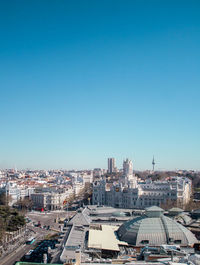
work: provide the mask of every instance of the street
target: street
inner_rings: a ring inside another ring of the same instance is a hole
[[[39,222],[40,222],[42,227],[45,225],[48,226],[50,226],[50,229],[54,229],[58,231],[60,230],[59,226],[61,225],[57,222],[54,221],[56,220],[58,221],[60,217],[60,219],[67,218],[67,213],[66,211],[62,211],[44,212],[38,212],[34,211],[32,212],[28,212],[26,216],[32,220],[32,222],[38,223]],[[30,224],[32,224],[31,222]],[[30,228],[30,225],[29,226]],[[32,226],[33,228],[33,225]]]
[[[31,231],[33,232],[33,236],[37,239],[33,245],[28,245],[24,244],[20,246],[14,251],[6,256],[0,260],[0,265],[11,265],[15,264],[16,261],[20,261],[21,258],[31,249],[33,249],[35,244],[41,240],[44,239],[45,236],[53,234],[60,231],[61,224],[57,223],[60,218],[61,220],[67,218],[75,213],[73,212],[59,211],[47,212],[43,212],[31,211],[33,212],[28,212],[25,216],[32,220],[31,221],[30,223],[27,223],[27,228]],[[41,227],[37,227],[33,224],[38,224],[39,221],[41,225]],[[49,230],[42,228],[45,226],[50,226]]]
[[[24,244],[20,246],[14,251],[6,256],[1,260],[0,261],[0,265],[11,265],[15,264],[16,261],[20,261],[21,258],[31,249],[33,249],[35,244],[41,240],[47,235],[53,234],[60,231],[60,223],[54,221],[68,217],[66,211],[43,212],[38,212],[34,211],[26,214],[27,217],[31,219],[31,222],[27,224],[27,228],[33,232],[36,239],[35,243],[32,245],[28,245]],[[39,222],[41,223],[41,227],[34,227],[33,222],[37,224]],[[44,230],[43,225],[50,226],[50,230],[45,229]],[[74,214],[72,212],[68,214],[70,215]]]
[[[33,248],[36,243],[42,239],[42,236],[41,235],[37,235],[36,238],[36,240],[34,244],[32,245],[28,245],[24,244],[22,245],[17,249],[10,254],[5,257],[0,261],[0,265],[11,265],[15,264],[16,261],[20,261],[20,260],[29,250]]]

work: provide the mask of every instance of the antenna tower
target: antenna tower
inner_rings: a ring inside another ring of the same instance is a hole
[[[153,157],[152,164],[153,168],[153,172],[154,172],[155,164],[154,155]]]

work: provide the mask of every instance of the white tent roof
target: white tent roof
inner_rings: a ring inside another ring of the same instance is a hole
[[[117,251],[120,251],[119,246],[120,245],[129,245],[125,242],[121,241],[119,241],[115,232],[118,228],[117,226],[105,225],[98,225],[95,229],[95,225],[91,225],[90,227],[89,234],[88,247],[90,248],[101,249]]]

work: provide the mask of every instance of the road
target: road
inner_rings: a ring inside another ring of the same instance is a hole
[[[15,264],[16,261],[20,261],[20,260],[29,250],[34,248],[34,247],[39,241],[43,239],[45,235],[49,234],[50,232],[44,229],[38,228],[39,227],[34,227],[30,224],[29,223],[27,227],[30,227],[31,230],[35,232],[34,238],[35,236],[36,240],[33,245],[28,245],[24,244],[20,246],[14,251],[9,254],[2,259],[0,261],[0,265],[11,265]]]
[[[48,226],[48,225],[52,228],[58,230],[59,230],[59,224],[54,220],[61,218],[67,218],[67,212],[65,211],[56,211],[52,212],[31,212],[27,213],[27,217],[29,217],[33,222],[37,223],[38,221],[40,222],[42,227],[45,225]]]
[[[35,232],[36,241],[34,242],[36,243],[44,238],[44,235],[56,233],[54,231],[48,230],[33,226],[33,222],[36,222],[40,221],[42,227],[45,225],[50,225],[51,229],[55,229],[55,231],[59,231],[59,226],[61,225],[57,223],[56,224],[55,219],[62,218],[67,218],[67,214],[66,211],[54,211],[56,212],[51,212],[47,213],[43,212],[31,212],[27,213],[27,215],[32,221],[32,222],[27,224],[27,227],[31,230]],[[29,250],[33,248],[33,245],[28,245],[24,244],[17,249],[13,252],[5,257],[1,260],[0,261],[0,265],[11,265],[15,264],[16,261],[20,261],[20,260]]]
[[[9,255],[5,257],[0,261],[0,265],[13,265],[15,262],[20,260],[24,255],[26,253],[34,246],[28,245],[23,245]]]
[[[38,242],[39,241],[41,240],[43,236],[41,235],[37,235],[36,238],[36,240],[34,244],[32,245],[28,245],[24,244],[20,246],[20,247],[10,254],[2,259],[0,262],[0,265],[12,265],[16,263],[14,262],[20,261],[20,260],[29,250],[34,248],[34,247]]]

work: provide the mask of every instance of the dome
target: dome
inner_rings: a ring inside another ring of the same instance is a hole
[[[159,246],[163,244],[177,244],[183,246],[188,246],[192,245],[198,241],[193,234],[186,228],[172,219],[168,217],[163,215],[164,210],[155,206],[153,206],[146,209],[145,215],[128,221],[121,225],[117,231],[118,236],[121,241],[125,241],[131,245],[141,246],[145,245],[154,246]]]
[[[184,211],[182,209],[175,207],[173,208],[171,208],[168,212],[170,216],[175,216],[180,214]]]
[[[160,217],[164,211],[162,208],[156,206],[153,206],[146,208],[145,214],[149,217]]]

